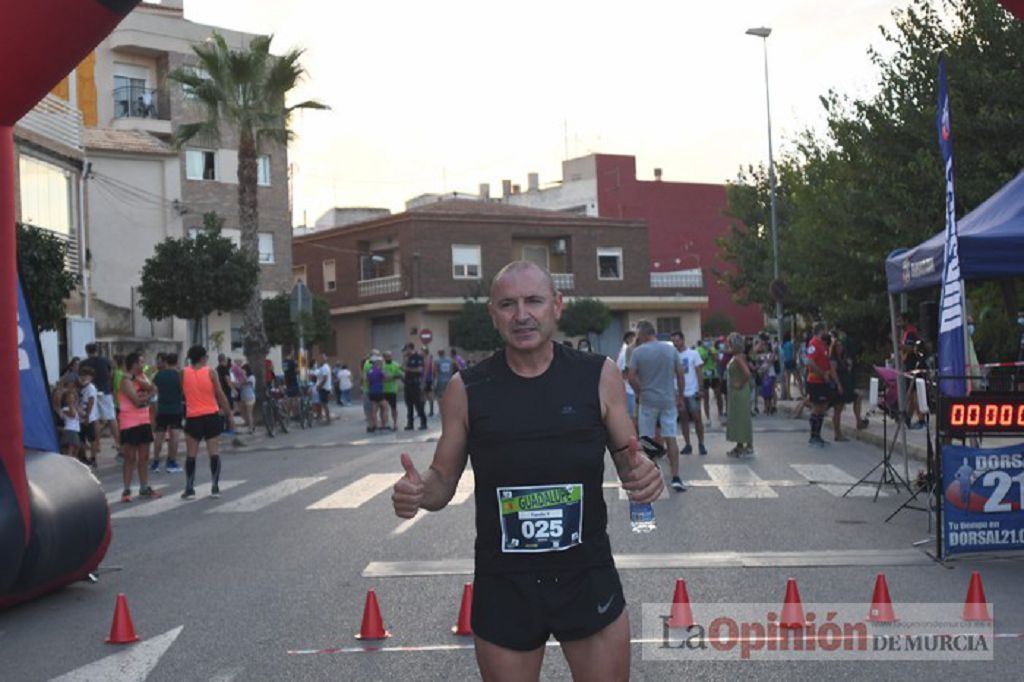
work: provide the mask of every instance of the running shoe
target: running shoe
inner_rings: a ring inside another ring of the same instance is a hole
[[[211,497],[215,498],[219,498],[220,494],[219,487],[218,485],[214,484],[211,489]]]
[[[680,454],[687,455],[692,454],[693,450],[691,444],[686,444],[682,450],[681,449]]]
[[[186,489],[181,495],[181,499],[186,500],[191,499],[195,497],[195,493],[194,489]]]
[[[182,473],[183,471],[182,467],[174,460],[169,460],[166,465],[166,473]]]
[[[682,492],[686,491],[686,487],[678,476],[672,478],[670,484],[673,489],[678,492]]]
[[[159,460],[155,459],[150,463],[150,473],[158,473],[160,468],[160,464]]]
[[[827,444],[822,438],[818,437],[812,437],[809,441],[809,446],[821,448],[825,448]]]
[[[705,456],[708,455],[708,451],[703,443],[700,443],[698,449],[699,455]]]
[[[121,500],[122,503],[131,503],[131,493],[130,489],[126,489],[122,491]]]
[[[753,447],[745,447],[738,455],[738,457],[743,458],[753,458],[755,455]]]
[[[151,499],[157,499],[162,497],[162,494],[153,489],[150,485],[145,487],[146,488],[140,489],[139,496],[144,497]]]

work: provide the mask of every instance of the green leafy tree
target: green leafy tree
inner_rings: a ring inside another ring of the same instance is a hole
[[[607,305],[598,299],[590,298],[580,298],[565,304],[558,326],[561,331],[568,336],[586,336],[589,341],[590,335],[599,335],[605,331],[611,323],[612,317],[611,312]]]
[[[65,316],[65,302],[77,283],[77,278],[66,270],[67,242],[49,231],[25,224],[17,224],[17,263],[36,333],[45,330],[55,330]]]
[[[143,265],[139,290],[142,310],[149,319],[162,319],[176,317],[193,321],[193,344],[201,343],[202,319],[216,311],[229,311],[237,308],[240,301],[244,301],[257,286],[259,266],[238,249],[231,240],[221,236],[220,231],[223,221],[215,213],[204,214],[204,228],[194,238],[170,238],[156,245],[155,252]]]
[[[719,311],[713,311],[707,317],[702,324],[702,331],[705,336],[721,336],[729,334],[736,329],[734,320],[726,313]]]
[[[467,299],[454,322],[454,330],[457,341],[457,345],[466,350],[492,351],[501,347],[503,340],[493,325],[486,303]]]
[[[210,40],[194,45],[193,50],[203,71],[185,68],[176,70],[168,76],[191,90],[195,99],[205,112],[203,121],[179,125],[173,138],[179,148],[191,142],[216,144],[223,129],[231,129],[238,141],[238,212],[242,252],[250,262],[258,267],[258,242],[257,161],[262,149],[268,144],[286,145],[292,135],[289,125],[291,113],[303,109],[326,109],[324,104],[311,100],[288,105],[285,100],[306,73],[299,62],[303,50],[291,50],[280,56],[270,54],[271,36],[257,36],[251,40],[248,49],[232,50],[220,33],[214,33]],[[262,367],[270,347],[262,317],[263,307],[259,289],[254,285],[242,299],[243,325],[243,350],[251,367]],[[265,390],[263,372],[256,372],[256,395],[259,402]]]
[[[296,349],[299,339],[299,325],[291,320],[289,302],[291,297],[286,293],[281,293],[274,297],[263,301],[263,316],[269,342],[273,345],[280,345]],[[301,319],[303,336],[307,351],[317,344],[322,346],[330,341],[332,331],[329,305],[325,300],[314,296],[312,300],[312,314],[303,313]]]
[[[841,322],[868,347],[885,348],[888,322],[884,260],[893,249],[914,245],[944,228],[944,181],[935,123],[939,53],[947,55],[955,155],[957,214],[962,215],[977,206],[1024,167],[1024,23],[1011,18],[994,0],[911,0],[905,8],[894,11],[892,27],[881,29],[885,47],[868,52],[879,73],[877,92],[869,97],[852,97],[833,90],[821,97],[826,117],[824,131],[801,133],[780,163],[780,264],[790,295],[786,309]],[[723,258],[736,264],[740,274],[728,281],[735,294],[765,303],[764,274],[770,266],[770,246],[765,250],[763,168],[750,171],[728,191],[729,213],[741,221],[719,244]],[[1016,288],[1011,284],[967,286],[972,301],[988,287],[999,287],[1004,303],[1003,315],[1014,314]],[[916,293],[911,300],[938,299],[937,290]]]

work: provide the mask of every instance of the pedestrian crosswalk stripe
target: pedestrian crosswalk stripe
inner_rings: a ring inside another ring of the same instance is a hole
[[[845,471],[831,464],[789,464],[793,469],[802,476],[835,497],[841,497],[849,490],[849,497],[873,497],[875,493],[875,486],[866,484],[858,486],[850,490],[850,486],[858,480]],[[888,493],[883,490],[878,496],[888,496]]]
[[[750,466],[737,464],[733,465],[721,465],[705,464],[704,468],[712,480],[716,482],[718,488],[725,498],[777,498],[778,494],[770,486],[762,485],[766,482],[756,474]]]
[[[106,493],[107,504],[111,506],[120,503],[121,495],[121,491],[113,491],[115,492]],[[167,484],[158,484],[150,486],[157,491],[167,488]]]
[[[473,494],[475,486],[475,478],[472,470],[467,468],[463,473],[449,506],[463,504]],[[421,510],[413,518],[404,520],[389,533],[392,537],[403,534],[418,522],[428,515],[425,511]],[[396,473],[396,480],[401,475]]]
[[[402,474],[395,473],[378,473],[367,475],[307,507],[308,510],[351,509],[359,507],[385,490],[392,487]]]
[[[189,501],[181,500],[176,491],[170,491],[163,498],[149,501],[143,500],[133,501],[132,504],[112,514],[112,518],[135,518],[150,517],[172,509],[188,505]],[[211,483],[205,483],[195,486],[196,498],[204,498],[210,495]],[[220,492],[226,491],[246,482],[243,480],[226,481],[222,480],[219,485]]]
[[[232,501],[209,510],[205,513],[230,513],[251,512],[259,510],[321,481],[326,480],[325,475],[316,477],[296,478],[285,479]]]

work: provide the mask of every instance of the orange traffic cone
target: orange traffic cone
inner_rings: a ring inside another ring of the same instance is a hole
[[[688,628],[694,625],[694,620],[685,581],[681,579],[677,579],[675,587],[672,606],[668,623],[668,627],[673,628]]]
[[[471,614],[473,587],[472,583],[465,583],[457,623],[452,629],[453,634],[461,636],[472,636]]]
[[[124,592],[117,595],[113,620],[109,636],[105,641],[109,644],[124,644],[136,642],[140,639],[135,631]]]
[[[971,576],[968,590],[962,614],[962,619],[966,621],[983,621],[988,622],[993,620],[987,608],[987,602],[979,571],[974,571]]]
[[[360,640],[375,640],[388,638],[391,634],[384,629],[380,611],[374,590],[369,590],[366,599],[360,632],[354,636]]]
[[[887,585],[886,579],[883,573],[879,573],[876,579],[868,620],[875,623],[892,623],[896,621]]]
[[[800,596],[798,590],[795,578],[788,578],[784,604],[783,607],[779,626],[785,629],[800,629],[804,627],[805,618]]]

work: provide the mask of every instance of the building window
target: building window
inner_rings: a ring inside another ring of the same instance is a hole
[[[525,261],[531,262],[545,269],[549,269],[549,250],[547,246],[541,245],[524,245],[522,248],[521,259]]]
[[[262,155],[257,158],[257,184],[261,186],[271,186],[271,176],[270,155]]]
[[[244,346],[244,336],[241,327],[235,327],[233,325],[230,331],[231,336],[230,340],[231,350],[234,351],[242,350]]]
[[[306,285],[307,279],[307,270],[306,265],[301,265],[293,267],[293,285],[300,282]]]
[[[322,266],[323,272],[324,292],[336,291],[336,270],[334,258],[329,260],[324,260]]]
[[[216,180],[216,156],[214,151],[205,150],[190,149],[186,151],[186,179],[191,180]]]
[[[377,279],[395,275],[395,252],[391,251],[360,255],[359,265],[361,281]]]
[[[21,215],[21,222],[53,231],[65,235],[70,235],[72,222],[71,209],[71,183],[70,174],[59,166],[22,154],[19,158],[19,180]]]
[[[598,279],[605,280],[620,280],[623,278],[622,259],[622,249],[618,247],[613,248],[597,248],[597,257]]]
[[[258,234],[258,255],[259,263],[264,264],[273,264],[275,260],[273,233],[268,233],[262,232]]]
[[[658,317],[656,320],[656,324],[657,334],[659,338],[668,338],[672,333],[680,330],[681,329],[679,317]]]
[[[458,279],[479,279],[481,276],[481,249],[479,245],[452,245],[452,265],[453,278]]]

